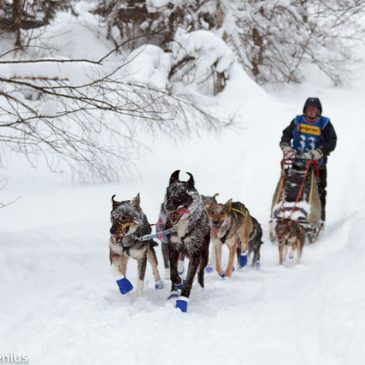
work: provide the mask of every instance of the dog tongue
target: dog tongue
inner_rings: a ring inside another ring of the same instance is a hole
[[[188,208],[184,207],[183,207],[181,208],[180,208],[174,212],[173,213],[172,217],[175,222],[184,214],[188,213],[189,212]]]
[[[219,227],[217,227],[213,226],[212,229],[214,235],[217,235],[219,230]]]

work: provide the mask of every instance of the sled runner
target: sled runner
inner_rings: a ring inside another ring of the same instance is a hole
[[[276,188],[272,203],[270,219],[270,241],[275,242],[275,227],[278,219],[288,218],[299,222],[305,228],[307,240],[311,243],[315,242],[317,239],[322,227],[321,220],[321,205],[317,183],[318,169],[316,161],[295,158],[294,160],[282,160],[282,173]]]

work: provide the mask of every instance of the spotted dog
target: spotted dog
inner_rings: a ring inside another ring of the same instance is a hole
[[[155,288],[159,289],[163,287],[163,283],[160,277],[156,255],[154,248],[156,244],[153,240],[142,241],[139,238],[152,232],[146,216],[143,212],[140,206],[140,199],[139,194],[134,199],[119,202],[114,199],[115,195],[112,196],[112,203],[110,237],[109,245],[111,269],[121,293],[125,294],[132,290],[133,286],[126,277],[127,262],[130,257],[138,261],[138,278],[136,290],[137,295],[142,294],[147,261],[151,264],[155,282]]]

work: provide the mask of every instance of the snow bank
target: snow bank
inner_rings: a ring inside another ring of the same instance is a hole
[[[92,70],[92,66],[86,62],[67,62],[67,58],[61,57],[54,60],[61,60],[61,62],[44,61],[40,57],[40,62],[30,63],[0,64],[0,77],[16,79],[20,81],[35,82],[31,79],[38,79],[38,81],[45,80],[53,80],[57,81],[59,80],[67,83],[73,85],[81,84],[90,81],[90,73]],[[63,64],[62,61],[66,61]]]
[[[168,82],[168,76],[171,66],[171,60],[170,55],[166,53],[160,48],[156,46],[147,44],[138,48],[132,52],[125,61],[125,65],[118,74],[125,82],[136,83],[143,83],[149,85],[147,86],[156,87],[162,89],[166,89]]]

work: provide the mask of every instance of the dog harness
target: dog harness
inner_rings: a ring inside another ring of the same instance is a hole
[[[243,211],[243,210],[238,209],[234,208],[231,208],[231,211],[233,211],[237,213],[238,213],[244,217],[247,217],[249,214],[248,210]],[[225,242],[229,234],[229,228],[224,235],[220,238],[219,238],[222,243],[226,243]]]
[[[249,214],[248,210],[245,211],[234,208],[231,208],[231,210],[240,214],[244,217],[247,217]]]
[[[146,241],[151,240],[155,238],[157,238],[161,240],[161,237],[164,235],[168,235],[172,233],[176,232],[176,231],[175,227],[172,227],[168,229],[163,231],[159,231],[158,233],[144,235],[138,238],[137,239],[141,241]]]

